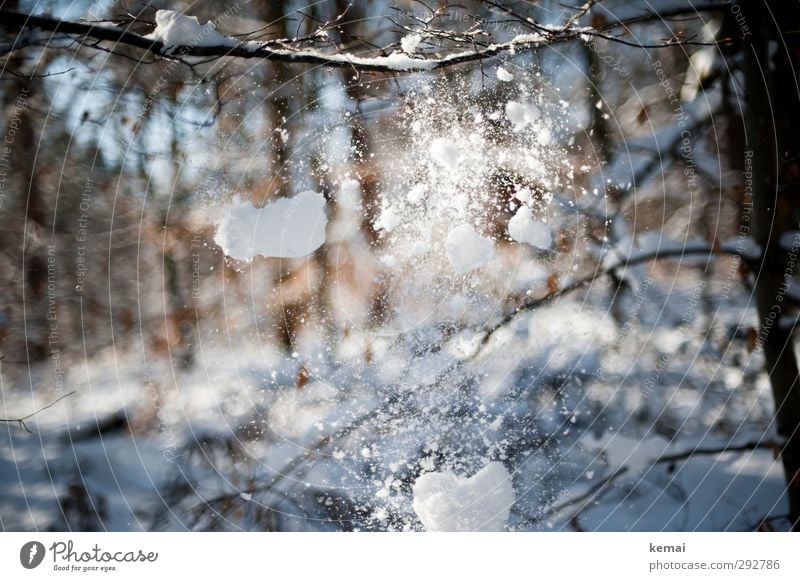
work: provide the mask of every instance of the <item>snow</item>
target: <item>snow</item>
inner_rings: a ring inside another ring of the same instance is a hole
[[[285,392],[278,396],[267,414],[267,423],[271,430],[283,438],[301,438],[318,426],[322,426],[323,420],[335,410],[337,391],[330,385],[323,382],[314,382],[302,388],[291,387]]]
[[[270,144],[219,160],[225,174],[238,177],[244,167],[257,193],[269,179],[284,179],[290,195],[324,182],[337,211],[326,212],[324,197],[312,192],[253,205],[249,197],[225,202],[217,221],[216,240],[227,254],[247,261],[256,255],[301,256],[326,243],[327,264],[258,261],[230,269],[204,259],[198,268],[200,317],[192,328],[196,362],[193,368],[175,369],[170,354],[143,362],[141,349],[116,347],[103,368],[96,358],[70,368],[68,381],[79,393],[35,418],[37,435],[10,426],[0,434],[0,528],[46,530],[60,517],[57,499],[79,473],[93,495],[109,506],[108,529],[251,529],[261,527],[253,512],[268,513],[275,530],[416,530],[534,530],[541,527],[627,530],[752,528],[761,516],[786,513],[781,466],[767,450],[699,456],[680,462],[657,462],[660,455],[771,438],[773,411],[761,350],[748,351],[748,329],[758,321],[749,291],[736,284],[736,260],[718,255],[719,267],[706,272],[679,256],[626,268],[623,286],[604,276],[545,302],[537,299],[611,266],[621,278],[625,258],[692,248],[688,203],[667,222],[650,210],[650,201],[664,199],[663,187],[613,199],[603,196],[609,180],[626,179],[645,162],[678,139],[665,110],[652,127],[640,127],[608,164],[601,164],[580,139],[587,111],[578,102],[562,106],[529,60],[485,88],[478,71],[463,84],[453,75],[399,76],[405,102],[385,112],[383,99],[364,100],[364,115],[382,111],[363,164],[354,162],[346,93],[337,74],[324,107],[305,110],[273,131],[274,140],[298,142],[286,172],[271,176]],[[10,376],[0,416],[24,413],[46,402],[51,373],[47,363],[33,368],[36,381]],[[132,430],[68,442],[66,434],[91,434],[92,427],[121,412],[130,413]],[[574,206],[589,183],[597,187],[593,213],[619,216],[596,230]],[[726,295],[711,302],[714,323],[702,321],[698,281],[707,281]],[[721,244],[750,258],[762,252],[752,239],[742,236]],[[293,314],[292,344],[286,354],[275,336],[284,315]],[[569,250],[541,253],[530,248],[553,248],[555,231],[569,241]],[[377,61],[431,65],[404,52]],[[141,302],[150,322],[164,289]],[[143,373],[160,382],[155,396],[142,394]],[[782,236],[785,251],[800,245],[800,230]],[[548,512],[561,498],[577,501],[551,518]],[[515,317],[492,335],[485,332],[506,315]],[[615,93],[602,106],[617,115]],[[574,114],[584,120],[571,127],[561,120]],[[223,494],[231,498],[227,508],[211,501]],[[798,320],[787,314],[776,324],[793,326]],[[259,135],[262,122],[242,127]],[[670,181],[670,197],[685,194]],[[628,199],[633,213],[615,207]]]
[[[325,54],[320,52],[314,51],[299,52],[291,51],[285,51],[285,52],[294,54],[311,56],[324,59],[333,62],[338,62],[355,64],[363,66],[382,67],[395,71],[409,71],[432,70],[441,64],[442,61],[438,61],[434,59],[415,58],[401,51],[397,51],[387,56],[371,57],[360,57],[346,53]]]
[[[584,445],[598,455],[602,454],[610,468],[615,470],[624,466],[634,473],[639,473],[646,470],[661,456],[670,448],[670,441],[661,436],[656,435],[643,439],[634,438],[618,433],[604,434],[602,438],[596,440],[587,434],[582,440]]]
[[[510,475],[502,463],[492,461],[470,478],[460,478],[451,472],[427,473],[419,477],[413,485],[413,508],[426,530],[434,532],[457,532],[461,531],[488,532],[505,530],[511,507],[514,503],[515,497]]]
[[[201,26],[196,16],[190,16],[171,10],[158,10],[155,15],[156,27],[146,38],[164,43],[167,47],[184,46],[221,46],[234,47],[240,43],[236,39],[222,35],[216,31],[213,21]]]
[[[512,124],[515,132],[521,131],[533,125],[541,116],[541,112],[537,106],[531,103],[524,103],[512,100],[506,103],[505,112],[506,116]]]
[[[499,66],[496,72],[497,78],[501,81],[506,82],[511,82],[514,78],[513,74],[504,68],[505,67]]]
[[[526,206],[522,206],[509,221],[508,226],[508,232],[512,239],[520,243],[526,243],[532,246],[542,249],[549,249],[552,243],[552,239],[549,227],[544,223],[534,218],[532,210]]]
[[[407,198],[411,204],[418,204],[423,201],[423,200],[427,194],[427,189],[425,184],[417,184],[409,190]]]
[[[421,34],[416,33],[411,34],[406,36],[401,39],[401,45],[402,49],[406,54],[410,55],[414,54],[417,50],[419,45],[422,40]]]
[[[243,261],[250,261],[256,255],[267,257],[296,258],[305,257],[319,248],[326,240],[325,228],[327,224],[327,217],[325,211],[325,199],[323,195],[312,191],[305,191],[290,199],[281,199],[259,208],[237,196],[228,210],[224,219],[217,223],[217,230],[214,240],[223,250],[228,257]]]
[[[537,33],[520,34],[515,36],[509,44],[514,45],[523,45],[528,44],[535,45],[542,42],[546,42],[547,39],[544,36],[537,32]]]
[[[454,169],[457,167],[460,158],[460,154],[458,146],[452,139],[441,137],[433,140],[430,145],[430,154],[432,159],[441,166],[445,168]]]
[[[401,224],[403,218],[393,206],[388,206],[383,208],[380,215],[374,224],[377,229],[386,231],[387,232],[391,232]]]
[[[468,225],[461,225],[450,230],[446,238],[445,247],[448,260],[455,271],[460,274],[464,274],[488,264],[495,256],[494,241],[477,233]]]

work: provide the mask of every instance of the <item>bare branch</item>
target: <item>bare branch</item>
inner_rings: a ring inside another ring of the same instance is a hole
[[[659,259],[670,258],[681,258],[685,256],[724,254],[740,255],[745,258],[744,253],[732,247],[717,248],[704,245],[695,247],[691,246],[676,248],[660,249],[631,257],[626,260],[605,269],[596,271],[565,286],[538,298],[528,299],[521,303],[511,312],[502,317],[499,321],[484,329],[485,334],[478,347],[468,359],[474,359],[488,343],[494,333],[517,317],[520,313],[532,310],[563,295],[588,285],[600,278],[614,274],[618,270]]]
[[[0,422],[7,423],[17,423],[21,429],[23,429],[29,433],[33,433],[28,427],[25,421],[38,414],[52,407],[62,400],[76,393],[75,390],[63,395],[46,405],[20,418],[0,418]]]
[[[740,445],[709,448],[698,448],[684,452],[660,456],[654,463],[671,463],[689,459],[693,457],[707,455],[715,455],[732,452],[741,452],[759,449],[765,449],[772,450],[777,456],[780,452],[781,447],[779,443],[769,440],[757,440]]]
[[[105,25],[61,20],[47,16],[32,15],[0,9],[0,17],[5,27],[27,32],[33,29],[64,34],[73,37],[80,45],[100,49],[99,42],[108,42],[140,49],[163,58],[175,59],[177,54],[183,57],[216,57],[256,58],[291,63],[298,63],[387,73],[429,71],[495,57],[499,55],[530,51],[552,44],[590,37],[596,37],[638,48],[656,48],[691,45],[713,45],[730,41],[706,42],[682,39],[676,36],[652,43],[636,43],[608,33],[611,29],[620,28],[626,30],[627,21],[610,23],[599,30],[589,27],[577,27],[570,24],[559,27],[546,27],[511,12],[523,24],[535,30],[534,34],[519,35],[507,42],[491,44],[476,48],[473,36],[478,30],[468,34],[443,31],[436,31],[440,37],[456,41],[457,49],[471,48],[436,58],[414,58],[399,52],[388,56],[363,57],[347,53],[325,53],[311,48],[298,48],[297,44],[309,38],[291,40],[286,42],[255,42],[239,43],[232,46],[203,46],[187,45],[169,46],[160,41],[151,39],[124,28]],[[658,21],[658,13],[648,17],[640,16],[630,22]],[[11,52],[18,50],[21,46],[13,44],[5,50]],[[721,9],[717,4],[699,8],[709,10]],[[592,7],[589,1],[578,14]],[[323,23],[323,30],[332,23]]]

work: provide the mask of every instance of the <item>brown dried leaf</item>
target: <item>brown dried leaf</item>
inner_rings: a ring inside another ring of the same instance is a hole
[[[556,294],[559,290],[559,282],[557,273],[553,273],[547,278],[548,294],[552,295]]]

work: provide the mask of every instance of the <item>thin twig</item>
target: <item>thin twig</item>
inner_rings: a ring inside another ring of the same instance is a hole
[[[28,427],[25,421],[41,412],[50,408],[62,400],[76,393],[75,390],[63,395],[46,405],[20,418],[0,418],[0,422],[9,423],[18,423],[19,427],[29,433],[33,433]]]

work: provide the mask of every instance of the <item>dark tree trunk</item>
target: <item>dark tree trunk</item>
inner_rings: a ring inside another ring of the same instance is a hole
[[[777,320],[787,308],[786,275],[793,274],[787,252],[780,248],[779,241],[782,233],[798,229],[798,210],[800,206],[800,97],[797,74],[800,63],[800,38],[791,32],[800,28],[800,3],[781,0],[751,0],[743,13],[753,34],[745,36],[743,47],[746,70],[746,143],[742,158],[744,169],[752,169],[752,192],[745,189],[746,203],[751,192],[753,236],[765,251],[757,271],[756,298],[760,322],[759,342],[764,352],[766,371],[769,375],[776,408],[775,417],[777,430],[782,439],[781,459],[785,470],[791,518],[794,531],[800,531],[800,390],[798,386],[798,366],[791,329],[782,328]]]

